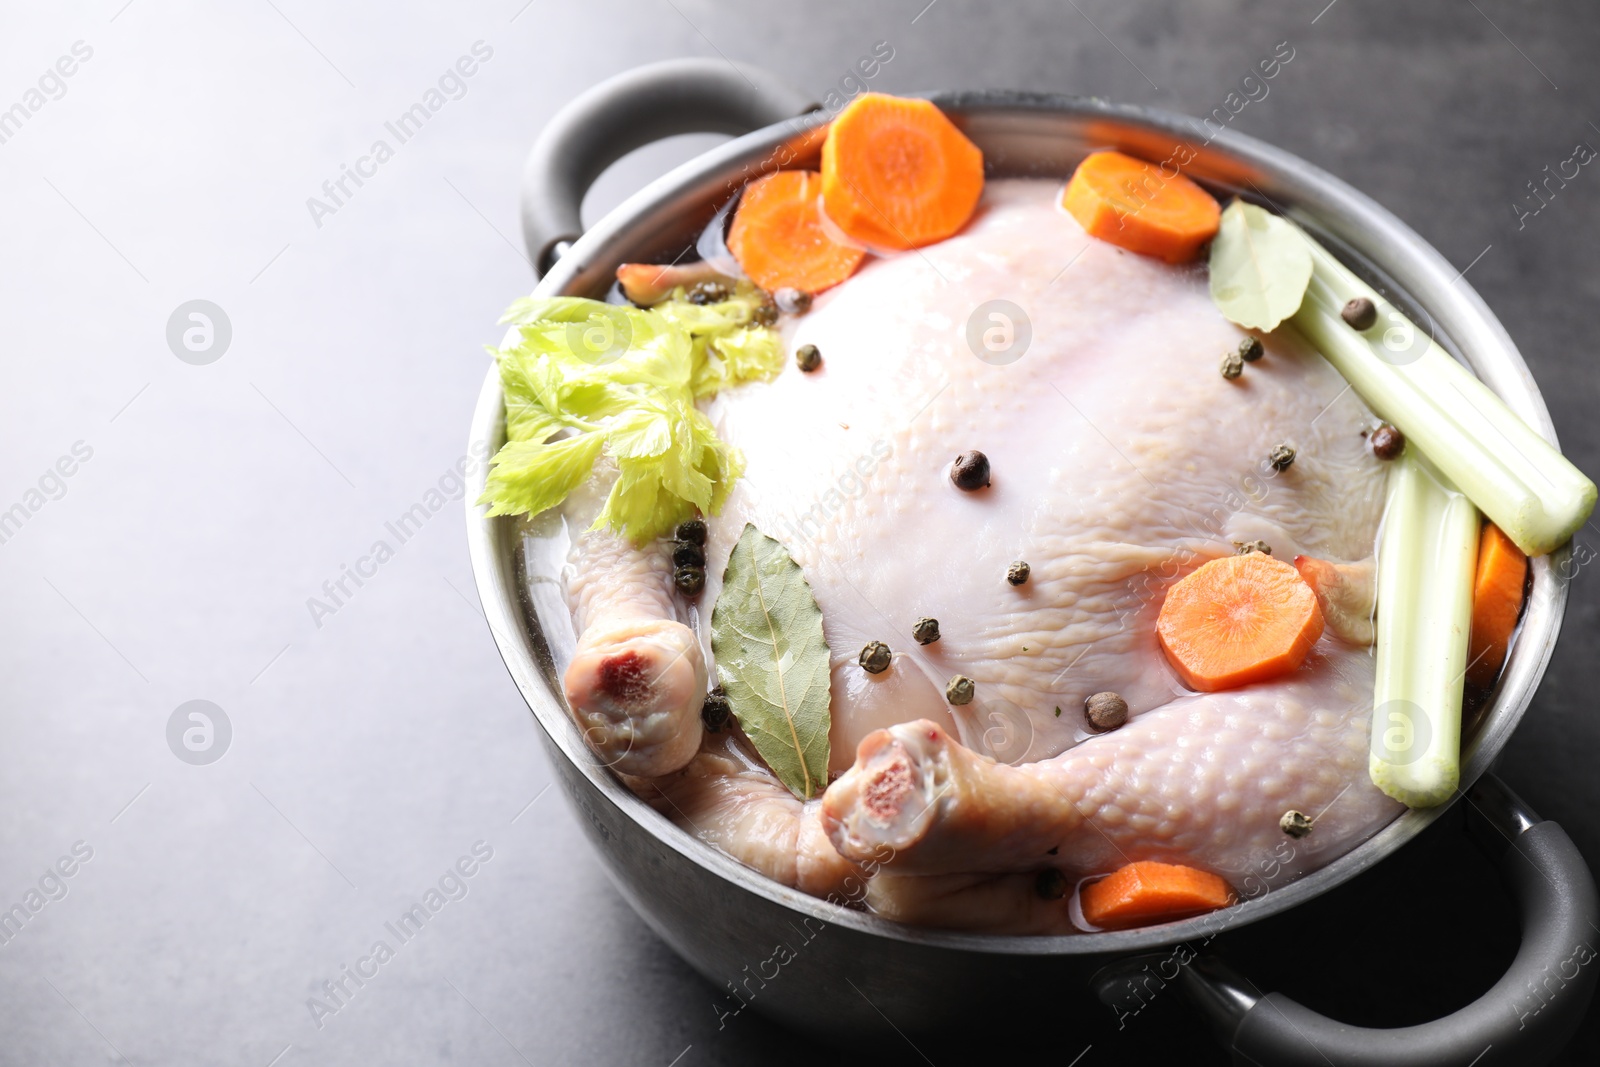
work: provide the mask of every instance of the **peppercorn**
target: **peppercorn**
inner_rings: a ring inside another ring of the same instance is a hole
[[[953,483],[959,488],[965,491],[974,491],[991,485],[991,472],[989,460],[982,451],[972,450],[958,455],[953,463],[950,476]]]
[[[1097,732],[1105,732],[1119,728],[1127,722],[1129,709],[1127,703],[1120,695],[1114,692],[1100,692],[1086,698],[1084,703],[1086,719],[1090,728]]]
[[[707,528],[705,522],[700,519],[689,519],[677,525],[673,536],[678,541],[704,545],[707,535]]]
[[[880,641],[870,641],[863,648],[859,654],[858,661],[861,667],[869,673],[878,674],[883,672],[889,668],[892,656],[889,646]]]
[[[779,307],[769,299],[754,308],[751,313],[751,323],[756,326],[769,327],[773,325],[778,321]]]
[[[802,372],[809,373],[818,369],[822,363],[822,358],[816,345],[808,343],[799,347],[795,353],[796,363]]]
[[[1255,362],[1264,356],[1264,347],[1259,339],[1253,336],[1243,339],[1238,347],[1238,352],[1242,360],[1246,362]]]
[[[775,301],[779,309],[785,313],[798,315],[806,313],[811,307],[813,298],[811,293],[804,290],[788,287],[776,289],[773,295]]]
[[[1296,450],[1288,444],[1280,444],[1272,449],[1268,457],[1268,462],[1278,472],[1286,471],[1294,462],[1296,457]]]
[[[913,627],[913,635],[920,645],[927,645],[939,641],[941,636],[939,624],[935,618],[923,617],[917,620]]]
[[[712,280],[697,282],[688,290],[687,298],[691,304],[702,305],[720,302],[728,299],[732,294],[730,287],[724,283]]]
[[[1375,305],[1369,298],[1362,296],[1353,298],[1344,305],[1340,313],[1342,319],[1352,328],[1358,331],[1364,331],[1376,324],[1377,312]]]
[[[1369,443],[1374,454],[1378,459],[1388,461],[1398,458],[1405,446],[1405,437],[1396,427],[1386,423],[1377,427],[1369,437]]]
[[[1028,581],[1031,570],[1030,566],[1027,562],[1018,560],[1011,563],[1007,571],[1006,580],[1013,586],[1021,586]]]
[[[678,591],[685,596],[691,597],[696,596],[703,590],[705,579],[705,571],[704,567],[688,566],[678,566],[674,572],[674,584]]]
[[[675,566],[680,567],[694,567],[703,569],[706,562],[705,551],[703,546],[689,542],[677,542],[672,555],[672,559]]]
[[[1270,556],[1272,555],[1272,549],[1263,539],[1240,542],[1238,541],[1233,542],[1237,555],[1247,555],[1253,553],[1260,553]]]
[[[1062,899],[1067,894],[1068,886],[1066,877],[1060,870],[1052,868],[1040,871],[1036,877],[1035,888],[1037,896],[1041,899],[1049,901]]]
[[[1222,357],[1220,365],[1220,373],[1227,380],[1237,379],[1243,373],[1244,361],[1240,354],[1236,351],[1227,353]]]
[[[961,675],[956,675],[947,684],[945,693],[947,700],[950,704],[959,706],[971,703],[975,695],[975,683],[968,677]]]
[[[1299,839],[1305,836],[1311,832],[1314,827],[1314,820],[1297,810],[1292,809],[1284,813],[1280,820],[1280,827],[1288,836]]]
[[[719,684],[709,692],[701,709],[701,716],[704,728],[709,732],[715,733],[720,731],[727,723],[731,713],[731,704],[723,687]]]

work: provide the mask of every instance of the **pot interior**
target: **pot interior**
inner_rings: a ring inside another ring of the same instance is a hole
[[[1245,136],[1177,115],[1085,98],[980,92],[931,94],[982,150],[991,176],[1066,177],[1089,151],[1114,147],[1156,162],[1192,152],[1184,171],[1222,197],[1241,196],[1294,218],[1466,364],[1534,428],[1554,442],[1554,429],[1537,387],[1504,328],[1454,267],[1400,221],[1356,190],[1298,158]],[[1351,852],[1316,872],[1250,897],[1227,912],[1134,931],[1043,937],[993,936],[911,928],[830,904],[773,883],[680,829],[633,796],[593,757],[564,706],[557,664],[571,654],[572,628],[557,581],[565,539],[559,517],[547,514],[532,521],[484,517],[482,507],[469,507],[469,535],[481,601],[508,667],[549,739],[599,793],[684,860],[711,870],[728,885],[821,920],[887,938],[966,951],[1031,955],[1127,952],[1216,933],[1220,914],[1226,926],[1265,918],[1330,889],[1372,866],[1431,824],[1446,808],[1407,811]],[[749,179],[777,168],[816,168],[827,114],[813,113],[732,141],[678,168],[637,193],[587,232],[541,281],[536,294],[605,297],[620,262],[671,262],[689,251],[709,220]],[[1558,637],[1570,572],[1570,547],[1534,561],[1531,597],[1498,688],[1480,714],[1462,755],[1462,790],[1488,768],[1528,706]],[[502,394],[491,369],[474,418],[471,445],[497,449],[504,439]],[[482,494],[484,473],[480,469],[469,502]]]

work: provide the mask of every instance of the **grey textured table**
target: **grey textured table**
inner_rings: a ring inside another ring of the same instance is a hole
[[[616,897],[551,782],[529,714],[504,672],[476,607],[455,470],[499,311],[530,284],[514,211],[521,157],[545,119],[578,89],[642,61],[719,53],[764,65],[819,98],[880,40],[894,49],[874,88],[1011,87],[1082,92],[1202,114],[1222,105],[1253,63],[1287,40],[1295,58],[1233,122],[1353,181],[1405,218],[1459,266],[1506,322],[1543,386],[1567,451],[1590,473],[1600,471],[1593,319],[1600,176],[1584,169],[1533,215],[1525,186],[1600,137],[1600,16],[1584,3],[1197,2],[1178,4],[893,2],[740,5],[693,0],[326,5],[299,0],[96,0],[7,13],[0,39],[0,307],[6,325],[0,411],[0,596],[8,607],[0,649],[0,908],[22,903],[26,919],[0,932],[0,1062],[7,1064],[720,1064],[816,1062],[829,1055],[747,1013],[719,1028],[711,990],[670,954]],[[1263,982],[1353,1022],[1397,1025],[1453,1009],[1486,988],[1515,950],[1516,925],[1490,872],[1449,818],[1382,870],[1264,933],[1239,930],[1227,949]],[[1535,706],[1500,766],[1538,811],[1560,820],[1600,868],[1600,725],[1593,702],[1598,579],[1587,567],[1577,579],[1564,637]],[[1191,1016],[1169,997],[1117,1032],[1110,1017],[972,1020],[987,1052],[1064,1063],[1221,1062]],[[646,178],[710,142],[692,137],[641,152],[605,176],[589,207],[601,212]],[[444,904],[418,932],[388,929],[432,888]],[[908,1062],[969,1063],[975,1050],[904,1047]],[[1600,1059],[1600,1028],[1590,1020],[1568,1062]],[[421,102],[429,118],[395,134],[388,126]],[[209,700],[212,735],[181,704]],[[211,301],[210,334],[184,304]]]

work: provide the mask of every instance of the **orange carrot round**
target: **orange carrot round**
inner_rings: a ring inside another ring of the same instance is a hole
[[[1493,685],[1506,658],[1511,637],[1521,610],[1528,567],[1528,558],[1497,525],[1490,523],[1484,527],[1479,544],[1479,554],[1475,576],[1468,658],[1467,680],[1479,689],[1486,689]]]
[[[1085,885],[1079,895],[1084,920],[1101,929],[1118,929],[1185,918],[1226,907],[1235,901],[1229,884],[1217,875],[1191,867],[1150,861],[1140,861],[1126,865],[1107,877]]]
[[[1297,669],[1323,632],[1324,620],[1315,593],[1292,565],[1257,552],[1209,561],[1169,588],[1157,621],[1157,638],[1171,663],[1188,686],[1199,691],[1225,690],[1273,678]]]
[[[1181,172],[1170,176],[1149,163],[1113,150],[1089,155],[1076,169],[1063,195],[1063,205],[1088,234],[1128,250],[1156,257],[1170,263],[1183,263],[1195,259],[1202,245],[1218,232],[1221,208],[1215,198]]]
[[[751,281],[769,291],[788,286],[811,293],[821,292],[848,278],[866,254],[860,249],[837,243],[824,231],[819,203],[822,187],[821,175],[813,171],[779,171],[755,180],[745,187],[728,236],[728,248]]]
[[[822,149],[823,202],[827,216],[847,237],[871,248],[902,250],[928,245],[953,235],[969,220],[983,189],[983,153],[931,102],[868,92],[855,99],[833,120]]]

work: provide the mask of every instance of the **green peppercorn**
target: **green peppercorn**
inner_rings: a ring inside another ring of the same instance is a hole
[[[700,519],[691,519],[678,524],[675,530],[674,538],[679,541],[702,545],[706,544],[707,528],[705,522]]]
[[[1238,347],[1238,353],[1244,362],[1255,362],[1264,356],[1264,347],[1259,339],[1252,336],[1244,339]]]
[[[1243,372],[1244,362],[1240,354],[1236,351],[1225,354],[1222,358],[1220,365],[1220,373],[1226,379],[1231,380],[1239,378]]]
[[[1068,889],[1068,883],[1066,877],[1059,869],[1046,869],[1038,873],[1035,883],[1036,894],[1040,899],[1048,901],[1059,900],[1066,896]]]
[[[1112,692],[1100,692],[1085,699],[1085,717],[1090,728],[1096,732],[1105,732],[1119,728],[1127,722],[1129,709],[1127,703],[1119,694]]]
[[[935,618],[923,617],[917,620],[913,627],[913,635],[920,645],[927,645],[939,641],[941,636],[939,624]]]
[[[1027,562],[1018,560],[1011,563],[1007,571],[1006,580],[1013,586],[1021,586],[1029,580],[1031,569]]]
[[[731,288],[725,283],[712,280],[698,282],[689,288],[687,298],[690,303],[698,305],[703,305],[725,301],[732,295]]]
[[[888,645],[880,641],[871,641],[864,646],[859,655],[858,660],[860,666],[869,673],[878,674],[887,670],[891,664],[892,654]]]
[[[1281,472],[1286,471],[1294,462],[1296,458],[1296,450],[1288,444],[1280,444],[1272,449],[1268,457],[1268,461],[1275,471]]]
[[[947,684],[945,693],[948,703],[958,706],[969,704],[975,697],[975,684],[972,679],[962,675],[956,675]]]
[[[750,322],[754,325],[764,327],[770,327],[778,321],[779,313],[779,307],[769,299],[758,305],[752,310]]]
[[[706,730],[713,733],[719,732],[728,722],[731,712],[731,704],[723,687],[719,684],[709,692],[702,707],[701,714],[703,725]]]
[[[822,364],[822,359],[819,350],[816,345],[808,343],[800,346],[795,353],[796,364],[802,372],[810,373],[818,369]]]
[[[1405,438],[1399,429],[1385,422],[1373,430],[1369,437],[1369,443],[1376,458],[1386,461],[1397,459],[1405,447]]]
[[[1377,311],[1372,300],[1363,296],[1351,299],[1342,307],[1340,314],[1342,319],[1353,329],[1364,332],[1375,324],[1377,317]]]
[[[806,313],[810,309],[813,299],[812,294],[806,291],[789,287],[776,289],[773,295],[775,303],[783,313],[798,315]]]
[[[950,476],[953,483],[959,488],[965,491],[974,491],[991,485],[991,474],[990,463],[986,455],[981,451],[973,450],[958,455],[953,463]]]
[[[705,581],[705,571],[704,567],[686,566],[680,566],[674,570],[674,584],[678,591],[685,596],[690,597],[697,596],[703,589]]]
[[[675,566],[680,567],[693,567],[704,568],[706,561],[704,548],[700,545],[689,542],[677,542],[672,554],[672,559]]]
[[[1304,837],[1314,829],[1314,820],[1298,810],[1290,809],[1280,818],[1280,828],[1288,835],[1296,839]]]

